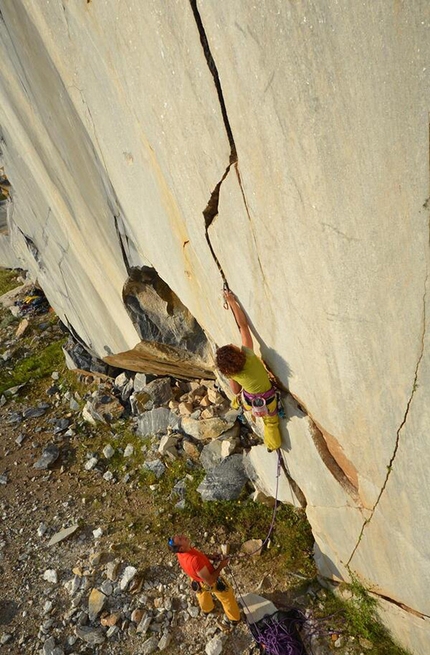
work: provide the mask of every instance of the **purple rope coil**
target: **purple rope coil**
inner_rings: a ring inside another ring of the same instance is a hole
[[[307,655],[307,651],[299,633],[298,628],[304,625],[306,621],[305,616],[298,610],[293,609],[288,612],[279,611],[275,614],[269,617],[264,618],[256,624],[249,625],[251,631],[256,641],[259,645],[264,647],[264,652],[268,655]]]

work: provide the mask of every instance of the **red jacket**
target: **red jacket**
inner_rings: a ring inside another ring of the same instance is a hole
[[[187,575],[198,582],[203,582],[203,580],[199,577],[197,573],[207,566],[209,573],[213,573],[215,569],[210,561],[204,553],[194,548],[193,547],[190,551],[182,553],[176,553],[180,566]]]

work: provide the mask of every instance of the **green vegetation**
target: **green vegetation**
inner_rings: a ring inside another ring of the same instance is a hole
[[[325,592],[326,598],[319,612],[321,616],[334,615],[331,621],[331,628],[337,630],[340,634],[345,633],[358,639],[363,638],[374,644],[370,652],[375,655],[410,655],[410,653],[394,643],[388,631],[380,622],[377,612],[377,601],[359,581],[354,576],[351,584],[343,584],[339,586],[339,593]],[[341,596],[347,596],[348,600],[344,600]]]
[[[36,380],[49,376],[55,370],[60,370],[64,368],[64,357],[62,350],[63,341],[50,344],[40,351],[33,354],[19,361],[12,371],[6,368],[0,369],[0,394],[4,393],[9,388],[23,384],[27,382],[31,379]]]
[[[19,276],[19,272],[15,270],[4,269],[0,268],[0,296],[20,285],[17,281],[17,277]]]

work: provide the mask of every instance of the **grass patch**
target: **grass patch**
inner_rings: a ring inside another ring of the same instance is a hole
[[[151,473],[142,473],[141,484],[157,484],[156,489],[153,493],[156,506],[160,509],[163,519],[158,515],[151,520],[151,531],[163,541],[174,532],[186,532],[194,542],[200,543],[204,532],[215,535],[221,540],[229,540],[230,535],[235,534],[237,548],[244,541],[252,538],[265,540],[270,527],[273,515],[273,509],[249,499],[249,490],[245,489],[239,500],[225,501],[202,501],[197,489],[206,472],[200,469],[190,469],[184,460],[176,460],[172,462],[165,462],[168,468],[158,482]],[[263,555],[269,561],[277,559],[277,564],[283,571],[292,570],[310,578],[317,574],[313,558],[313,536],[304,512],[288,505],[279,505],[276,514],[275,526],[270,538],[270,549]],[[174,485],[186,477],[185,509],[177,509],[174,504],[181,499],[172,492]]]
[[[21,284],[16,280],[20,273],[15,270],[4,269],[0,268],[0,296],[13,289]]]
[[[4,393],[9,388],[26,383],[31,380],[37,380],[51,375],[52,371],[56,370],[60,371],[65,368],[64,357],[62,350],[63,340],[51,344],[20,361],[16,364],[13,370],[4,369],[0,369],[0,394]]]
[[[370,595],[369,591],[354,577],[351,584],[341,584],[340,589],[344,592],[351,594],[350,599],[345,600],[330,591],[325,591],[326,597],[320,610],[321,614],[329,615],[334,614],[331,627],[338,630],[339,634],[345,633],[353,636],[357,639],[363,638],[371,642],[373,646],[371,653],[375,655],[411,655],[410,652],[395,644],[389,632],[381,622],[378,616],[377,609],[378,605],[377,599]]]

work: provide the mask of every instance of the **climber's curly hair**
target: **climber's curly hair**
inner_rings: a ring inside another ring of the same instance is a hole
[[[216,362],[217,366],[222,373],[227,376],[235,375],[243,370],[246,360],[246,356],[244,352],[235,348],[233,345],[226,345],[216,350]]]

